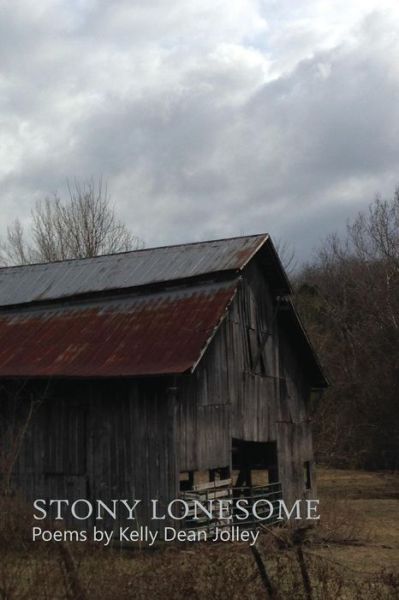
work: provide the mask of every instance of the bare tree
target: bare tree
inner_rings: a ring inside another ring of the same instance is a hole
[[[311,336],[323,359],[333,384],[318,407],[316,415],[317,437],[321,457],[340,464],[374,468],[397,468],[399,452],[399,413],[397,400],[399,329],[399,193],[397,190],[391,200],[375,199],[367,212],[361,213],[348,225],[346,235],[341,238],[332,234],[321,247],[315,260],[300,275],[297,296],[298,304]]]
[[[293,276],[297,268],[298,264],[296,257],[295,252],[293,245],[286,240],[277,239],[275,244],[276,250],[278,254],[282,264],[288,276]]]
[[[16,220],[13,225],[8,227],[6,240],[0,246],[2,264],[26,264],[89,257],[105,254],[133,250],[143,245],[137,236],[132,235],[124,224],[117,218],[114,208],[111,204],[107,186],[100,180],[96,183],[92,180],[82,183],[75,180],[72,184],[68,182],[68,198],[64,201],[56,194],[37,203],[32,211],[32,229],[29,241],[20,222]]]

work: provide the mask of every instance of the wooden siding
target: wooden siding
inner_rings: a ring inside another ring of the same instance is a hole
[[[112,499],[141,499],[142,503],[138,515],[140,524],[149,521],[148,511],[151,498],[157,498],[164,507],[177,493],[177,470],[175,446],[175,430],[174,399],[163,383],[142,380],[129,382],[81,382],[71,383],[65,382],[54,385],[33,415],[14,469],[13,484],[23,491],[23,495],[30,501],[36,498],[66,498],[72,502],[79,498],[100,499],[106,502]],[[36,394],[31,389],[25,396],[41,396],[36,387]],[[23,414],[27,414],[29,399],[25,398]]]
[[[312,476],[312,489],[305,491],[304,461],[313,461],[310,423],[308,418],[307,405],[310,389],[306,382],[300,358],[293,349],[289,334],[279,326],[277,300],[273,296],[260,267],[254,261],[245,271],[237,294],[224,321],[203,360],[192,377],[181,383],[178,396],[178,434],[180,471],[186,471],[231,466],[231,451],[233,438],[251,442],[277,442],[279,476],[283,486],[284,497],[289,501],[306,496],[311,496],[315,489]],[[204,420],[204,407],[208,413]]]

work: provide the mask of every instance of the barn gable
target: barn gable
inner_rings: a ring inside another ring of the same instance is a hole
[[[251,486],[260,481],[271,483],[278,480],[283,486],[284,496],[289,501],[314,493],[315,489],[311,425],[309,417],[309,403],[311,390],[326,387],[326,381],[306,334],[290,301],[286,296],[280,296],[265,276],[261,256],[257,256],[244,270],[228,312],[194,377],[180,384],[178,399],[178,429],[180,469],[194,474],[210,467],[216,472],[233,474],[233,483]],[[219,431],[229,431],[228,436],[221,436]],[[238,473],[246,473],[241,481]],[[306,471],[307,483],[303,480]]]

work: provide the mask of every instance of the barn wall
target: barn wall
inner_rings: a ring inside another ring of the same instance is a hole
[[[268,441],[277,437],[274,414],[276,410],[278,383],[271,377],[260,376],[260,367],[253,371],[252,367],[258,351],[260,337],[267,331],[268,324],[273,322],[273,304],[271,295],[265,279],[256,269],[250,268],[242,282],[225,319],[192,377],[182,381],[178,396],[178,437],[180,441],[180,470],[197,470],[227,466],[231,465],[232,437],[248,441]],[[278,369],[278,349],[275,332],[267,339],[262,355],[262,360],[272,376]]]
[[[278,424],[278,435],[279,445],[283,450],[280,454],[280,469],[282,478],[286,481],[286,494],[290,501],[303,496],[311,498],[316,497],[316,488],[312,441],[312,435],[308,404],[311,390],[306,378],[300,355],[294,350],[289,331],[280,326],[279,331],[279,353],[281,382],[280,387],[280,404],[285,417]],[[306,461],[310,462],[311,478],[311,487],[306,491],[304,487],[304,466]]]
[[[177,489],[174,400],[164,383],[142,381],[131,382],[66,382],[53,386],[48,395],[34,411],[14,468],[13,484],[30,501],[36,498],[68,498],[71,502],[79,498],[100,499],[106,502],[112,499],[142,499],[142,507],[139,513],[139,524],[147,523],[150,500],[157,497],[163,505],[176,496]],[[30,386],[30,391],[25,390],[23,399],[19,400],[19,419],[22,424],[32,398],[35,402],[43,393],[36,386]],[[10,394],[10,403],[15,402]]]
[[[310,424],[308,418],[306,405],[310,390],[306,382],[300,358],[293,349],[289,335],[279,325],[275,300],[259,265],[253,262],[246,270],[237,294],[224,321],[192,378],[181,383],[178,396],[178,415],[179,467],[181,471],[220,467],[231,465],[232,438],[254,442],[277,441],[279,475],[285,498],[290,501],[314,493],[314,486],[305,493],[304,462],[310,461],[313,476],[313,459]]]
[[[231,441],[230,437],[231,425],[231,409],[229,393],[228,366],[226,348],[226,333],[223,325],[216,335],[205,356],[192,376],[184,377],[180,382],[177,397],[177,438],[179,467],[179,471],[199,470],[230,466],[231,460]]]

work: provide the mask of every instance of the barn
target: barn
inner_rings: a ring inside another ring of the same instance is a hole
[[[158,499],[162,506],[181,495],[187,497],[216,490],[228,494],[266,494],[283,497],[286,502],[316,496],[309,403],[312,395],[326,387],[326,380],[290,298],[292,289],[268,233],[257,235],[140,250],[97,257],[0,269],[0,410],[1,428],[0,470],[4,489],[17,490],[31,501],[36,498],[102,499],[141,498],[139,524],[150,523],[150,499]]]

